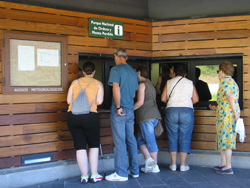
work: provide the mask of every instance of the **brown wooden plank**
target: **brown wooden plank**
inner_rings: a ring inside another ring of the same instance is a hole
[[[240,117],[248,117],[250,113],[250,109],[243,109],[245,110],[241,111],[240,115],[242,116]]]
[[[216,111],[208,110],[195,110],[194,113],[195,117],[198,116],[216,116]]]
[[[19,125],[21,126],[0,126],[0,136],[13,135],[23,134],[23,125]]]
[[[127,49],[131,49],[146,50],[150,51],[151,49],[151,43],[137,42],[132,41],[128,41],[112,40],[108,40],[108,47],[113,47],[117,48],[122,46],[123,47]]]
[[[191,141],[191,149],[195,149],[210,150],[214,150],[215,148],[215,142],[209,142],[195,141]]]
[[[25,113],[34,113],[35,111],[35,104],[15,104],[11,105],[0,105],[0,114],[10,114]]]
[[[172,56],[176,56],[193,55],[208,55],[215,54],[215,49],[196,49],[194,50],[174,50],[162,51],[158,51],[152,52],[152,57],[159,57]]]
[[[158,43],[153,43],[152,49],[155,50],[166,50],[183,49],[195,49],[207,48],[226,47],[235,47],[239,46],[243,47],[244,46],[248,46],[249,40],[250,39],[229,39],[227,40],[221,40],[203,41],[190,41],[184,42]]]
[[[78,54],[74,54],[76,55],[68,55],[68,63],[71,64],[78,64]]]
[[[103,154],[112,153],[114,153],[114,145],[103,145],[102,148]]]
[[[88,32],[87,28],[71,26],[62,25],[52,24],[40,23],[34,22],[20,21],[14,20],[0,19],[0,28],[2,29],[6,29],[24,31],[29,31],[44,33],[50,33],[54,34],[54,33],[67,35],[71,35],[88,36]]]
[[[168,148],[168,144],[167,140],[157,140],[157,144],[159,148]]]
[[[93,14],[79,12],[73,11],[62,10],[50,8],[41,7],[37,6],[33,6],[21,4],[12,3],[4,2],[0,1],[0,7],[9,8],[11,9],[24,10],[35,12],[39,12],[63,15],[71,16],[75,17],[92,18],[96,18],[109,20],[118,21],[125,23],[128,23],[142,25],[150,26],[153,24],[150,22],[137,20],[133,19],[123,18],[108,16]]]
[[[69,45],[68,45],[68,53],[71,54],[86,53],[90,53],[105,54],[113,54],[115,50],[116,49],[106,48],[90,47],[81,46]]]
[[[43,133],[41,134],[32,134],[26,135],[12,136],[0,137],[0,147],[13,146],[24,145],[29,144],[42,143],[47,142],[51,142],[65,140],[70,140],[68,139],[63,139],[66,137],[63,137],[65,131],[63,132]],[[66,132],[68,132],[67,130]]]
[[[18,156],[31,154],[38,153],[50,152],[63,150],[72,149],[73,149],[73,141],[60,141],[58,142],[44,143],[40,144],[36,144],[20,146],[8,147],[0,148],[0,158],[12,156]]]
[[[107,48],[89,47],[79,46],[69,45],[68,48],[68,53],[70,54],[87,53],[105,54],[110,54],[110,55],[114,53],[115,49],[111,48]],[[128,56],[140,56],[151,57],[152,52],[151,51],[133,50],[127,50]]]
[[[101,144],[104,145],[108,145],[113,144],[113,137],[112,136],[108,136],[106,137],[101,137],[100,140]]]
[[[193,133],[215,133],[215,124],[213,125],[197,125],[195,124],[193,129]]]
[[[52,112],[63,111],[63,112],[67,111],[68,107],[68,105],[65,101],[64,103],[41,103],[35,104],[35,112]]]
[[[0,72],[2,72],[2,67],[1,56],[2,52],[0,50]]]
[[[147,42],[151,43],[152,39],[152,35],[140,34],[135,33],[131,33],[131,39],[132,41]]]
[[[236,48],[231,47],[229,48],[219,48],[215,49],[216,54],[223,54],[238,53],[242,53],[246,55],[249,55],[249,51],[248,47],[234,47]]]
[[[148,34],[151,35],[152,33],[151,27],[143,26],[134,25],[130,24],[124,24],[124,31],[134,33]]]
[[[78,74],[68,74],[68,82],[70,82],[70,83],[74,81],[74,80],[78,78]]]
[[[100,131],[100,136],[108,136],[112,135],[112,131],[110,126],[109,128],[101,128]]]
[[[0,159],[0,169],[4,168],[8,168],[13,167],[21,166],[21,158],[19,155],[18,157],[14,157],[4,158]]]
[[[249,27],[248,21],[236,21],[234,22],[213,23],[204,23],[200,24],[184,25],[171,26],[159,27],[153,27],[152,29],[152,33],[153,35],[158,34],[178,33],[195,32],[215,31],[222,30],[236,30],[236,29],[240,30],[244,29],[248,29]]]
[[[73,36],[69,36],[68,39],[68,44],[71,45],[78,45],[89,46],[104,47],[108,47],[108,39],[97,38],[89,37],[85,37]]]
[[[250,35],[250,31],[248,30],[237,30],[235,31],[229,31],[205,32],[188,33],[178,34],[160,35],[157,37],[159,38],[158,41],[161,42],[181,41],[189,40],[198,40],[217,39],[227,39],[249,37]]]
[[[1,116],[0,121],[0,125],[13,125],[18,124],[35,123],[40,123],[62,121],[66,121],[66,112],[61,112],[63,113],[53,113],[35,114],[31,114],[13,115],[5,115]]]
[[[67,125],[67,123],[65,122],[55,122],[51,123],[48,123],[34,124],[20,125],[23,126],[23,134],[39,133],[46,132],[50,132],[59,131],[68,130]],[[14,127],[18,127],[16,126],[11,126]]]
[[[53,160],[56,161],[60,160],[71,159],[76,158],[76,150],[74,149],[70,150],[61,151],[53,152]]]
[[[208,141],[212,142],[215,141],[216,135],[216,134],[201,133],[193,133],[192,135],[192,139],[191,139],[192,141],[190,142],[195,141]]]
[[[98,115],[100,119],[101,122],[101,119],[109,119],[110,117],[110,113],[109,112],[107,113],[99,112]]]
[[[159,26],[176,25],[194,24],[201,23],[208,23],[219,22],[223,22],[230,21],[228,22],[235,21],[249,20],[250,16],[248,15],[244,15],[242,16],[232,16],[222,17],[204,18],[192,19],[178,20],[166,21],[152,22],[152,26],[155,27]]]
[[[16,114],[27,113],[44,112],[53,112],[62,111],[66,111],[68,107],[67,103],[39,103],[37,104],[20,104],[4,105],[0,105],[0,114]]]
[[[69,64],[68,67],[68,73],[73,73],[74,74],[78,73],[78,65],[76,64]]]
[[[0,18],[3,18],[16,20],[31,21],[36,22],[51,23],[64,25],[68,25],[86,27],[87,29],[88,25],[88,19],[84,18],[70,17],[66,16],[49,14],[33,12],[28,12],[16,10],[5,9],[1,9],[0,12]]]
[[[65,102],[66,100],[67,93],[58,93],[54,94],[30,94],[26,95],[20,94],[10,95],[6,95],[0,94],[0,104],[13,103],[28,103],[45,102]]]
[[[244,100],[244,107],[246,108],[250,108],[250,100]],[[250,88],[250,83],[246,84],[247,83],[244,83],[244,87],[246,87],[247,84]]]
[[[107,127],[111,127],[110,120],[111,119],[101,119],[99,115],[100,121],[100,126],[103,128]]]
[[[195,117],[195,124],[204,125],[214,125],[216,122],[216,117]]]
[[[237,143],[236,146],[236,151],[239,151],[250,152],[250,143]]]

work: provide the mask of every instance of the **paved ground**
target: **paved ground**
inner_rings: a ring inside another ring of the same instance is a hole
[[[250,169],[234,169],[234,175],[222,175],[215,173],[215,170],[210,167],[205,167],[191,166],[190,170],[186,172],[180,172],[179,170],[175,172],[170,171],[166,165],[160,165],[161,172],[157,174],[148,174],[140,173],[140,178],[135,178],[129,177],[129,180],[125,182],[111,182],[104,180],[101,182],[96,183],[80,184],[80,177],[76,177],[52,182],[28,187],[29,188],[80,188],[84,187],[89,188],[164,188],[189,188],[193,187],[198,188],[221,188],[219,187],[228,188],[245,188],[250,187]],[[112,173],[111,171],[106,173],[108,174]]]

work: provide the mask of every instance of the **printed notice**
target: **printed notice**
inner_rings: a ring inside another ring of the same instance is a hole
[[[21,71],[35,71],[35,61],[34,46],[28,46],[18,45],[18,70]]]
[[[59,52],[58,50],[44,49],[37,49],[37,66],[51,66],[58,67],[59,65]]]

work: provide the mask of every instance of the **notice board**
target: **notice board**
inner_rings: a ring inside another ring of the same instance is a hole
[[[4,84],[3,89],[3,93],[46,93],[63,92],[67,92],[68,73],[67,52],[67,37],[61,36],[40,35],[32,34],[9,32],[4,32],[3,37],[4,42],[3,47],[3,80]]]

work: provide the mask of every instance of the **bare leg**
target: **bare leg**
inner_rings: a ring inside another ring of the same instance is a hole
[[[150,154],[146,145],[141,145],[139,148],[143,155],[145,159],[149,158],[150,156]]]
[[[171,158],[171,165],[176,165],[177,157],[177,152],[170,152]]]
[[[218,166],[226,166],[226,159],[225,150],[221,151],[220,150],[221,158],[221,164]]]
[[[226,150],[225,151],[226,165],[223,169],[223,170],[228,169],[232,167],[231,165],[231,161],[232,151],[231,149],[228,149]]]
[[[87,157],[87,153],[85,149],[81,149],[83,150],[77,150],[76,153],[77,162],[81,172],[82,176],[87,176],[88,174],[88,164]]]
[[[158,152],[152,152],[154,153],[150,153],[150,156],[154,159],[155,163],[156,166],[157,164],[157,158]]]
[[[186,162],[187,154],[188,153],[180,152],[180,158],[181,164],[182,166],[186,166]]]
[[[154,159],[155,163],[156,166],[157,164],[157,158],[158,152],[156,152],[150,153],[148,150],[147,146],[145,145],[140,146],[139,148],[143,155],[145,159],[149,158],[150,157]]]
[[[97,173],[98,162],[98,158],[99,148],[90,148],[89,151],[89,161],[91,173],[93,175]]]

